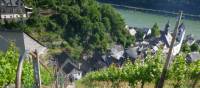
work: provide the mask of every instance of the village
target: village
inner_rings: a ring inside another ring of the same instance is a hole
[[[72,58],[70,58],[65,50],[61,53],[51,57],[48,61],[40,60],[45,63],[47,67],[50,66],[59,66],[57,67],[63,70],[59,72],[56,73],[61,77],[65,77],[72,82],[75,80],[78,80],[87,73],[93,71],[99,70],[100,69],[109,67],[113,63],[120,67],[121,67],[124,62],[128,59],[134,62],[137,58],[138,59],[144,60],[147,55],[149,52],[153,55],[157,53],[158,50],[162,50],[163,54],[167,56],[173,36],[173,32],[171,32],[175,29],[170,26],[170,22],[168,21],[163,29],[159,30],[159,36],[152,36],[152,28],[139,28],[126,25],[125,29],[133,36],[131,37],[135,37],[135,44],[133,44],[127,48],[124,48],[124,46],[119,44],[115,44],[109,48],[108,53],[104,54],[101,53],[97,51],[96,50],[92,56],[84,55],[82,55],[82,60],[77,61]],[[44,54],[44,56],[49,53],[48,52],[49,48],[41,43],[37,40],[28,34],[24,32],[21,31],[3,30],[0,29],[0,51],[6,52],[9,46],[10,42],[13,42],[16,46],[19,51],[20,55],[25,57],[29,55],[26,53],[28,53],[35,50],[38,51],[38,55],[42,58]],[[2,23],[6,20],[21,19],[21,18],[25,19],[29,17],[31,14],[32,8],[30,8],[22,4],[21,0],[0,0],[0,16],[1,14],[0,19]],[[187,30],[190,30],[185,26],[183,22],[178,28],[178,32],[176,37],[176,41],[173,47],[172,56],[172,58],[181,53],[183,53],[182,50],[184,44],[188,44],[186,45],[191,46],[194,44],[198,44],[198,48],[200,45],[200,40],[196,40],[193,36],[192,34],[186,36]],[[186,54],[185,62],[189,63],[194,62],[200,59],[200,55],[199,51],[192,51]],[[167,57],[163,57],[164,60]]]

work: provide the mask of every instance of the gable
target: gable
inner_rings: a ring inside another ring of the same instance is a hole
[[[33,51],[37,50],[39,54],[42,54],[48,49],[37,42],[37,41],[33,39],[29,36],[27,34],[23,33],[24,40],[24,44],[25,50]]]

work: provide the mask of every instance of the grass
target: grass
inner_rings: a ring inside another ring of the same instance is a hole
[[[109,81],[99,81],[91,82],[88,84],[84,84],[79,81],[77,81],[76,84],[76,88],[131,88],[128,83],[129,82],[120,82],[118,86],[116,84],[115,87],[113,87],[113,83]],[[167,81],[165,81],[165,83],[164,88],[174,88],[173,85],[174,82],[169,80]],[[144,88],[155,88],[155,84],[153,83],[146,83],[144,86]],[[141,84],[139,82],[135,88],[141,88]],[[200,81],[199,81],[196,86],[195,88],[200,88]],[[185,88],[192,88],[189,86],[187,87]]]

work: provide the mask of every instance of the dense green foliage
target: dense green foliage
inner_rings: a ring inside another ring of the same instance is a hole
[[[196,81],[197,83],[199,79],[200,81],[200,60],[189,64],[187,62],[186,64],[185,57],[181,55],[180,55],[176,57],[171,67],[170,68],[169,74],[169,78],[174,81],[173,84],[174,88],[186,88],[190,87],[195,88],[196,83],[197,85]]]
[[[117,83],[126,81],[127,82],[134,88],[137,84],[139,81],[141,84],[141,88],[144,87],[145,83],[152,83],[156,84],[160,77],[163,65],[163,61],[164,59],[162,53],[163,52],[158,52],[156,55],[152,56],[153,55],[148,55],[144,62],[141,62],[141,60],[137,60],[133,65],[133,63],[129,61],[124,64],[122,68],[119,68],[113,65],[111,67],[97,71],[89,73],[81,80],[79,81],[86,85],[88,85],[92,83],[94,81],[110,81],[114,83],[113,85],[115,86],[117,81]],[[187,88],[193,86],[191,85],[195,86],[200,78],[199,79],[200,71],[200,66],[199,61],[189,64],[186,63],[184,58],[185,57],[180,55],[175,58],[173,63],[174,64],[170,65],[169,71],[167,75],[167,80],[171,81],[172,85],[173,83],[174,88]]]
[[[15,23],[16,22],[7,23],[0,27],[11,29],[15,29],[22,30],[28,33],[34,37],[38,40],[42,42],[50,48],[65,48],[70,56],[70,57],[78,59],[81,54],[91,54],[95,50],[97,50],[104,54],[110,46],[115,43],[119,43],[125,46],[127,46],[134,43],[134,37],[131,36],[125,28],[125,23],[120,14],[116,12],[114,8],[113,9],[110,5],[100,4],[93,0],[35,0],[25,0],[25,2],[28,6],[32,6],[34,8],[32,16],[25,22],[21,22]]]
[[[0,53],[0,87],[4,87],[15,83],[16,74],[18,62],[19,55],[17,51],[16,50],[15,46],[12,43],[11,46],[9,48],[5,53],[1,52]],[[33,67],[32,62],[30,62],[27,60],[26,59],[23,65],[22,80],[22,85],[26,88],[32,88],[34,84],[34,80]],[[46,70],[41,67],[42,68],[41,71],[42,83],[43,85],[47,85],[51,83],[52,82],[52,78],[50,74]]]
[[[189,45],[185,43],[184,42],[181,48],[181,51],[185,53],[190,53],[191,51],[191,49]]]
[[[151,35],[154,37],[159,37],[160,35],[160,31],[159,27],[157,23],[155,23],[151,29],[152,31]]]
[[[175,82],[173,84],[175,88],[183,88],[185,86],[186,82],[186,77],[187,73],[186,75],[187,69],[186,62],[184,57],[182,56],[178,56],[175,60],[171,68],[171,73],[170,71],[171,77]]]
[[[16,76],[17,64],[18,59],[16,59],[20,56],[19,55],[15,49],[15,48],[12,44],[11,47],[5,52],[7,53],[0,52],[0,87],[2,87],[11,84],[9,83],[14,83],[16,77],[14,76]]]
[[[191,47],[191,51],[194,51],[192,52],[197,51],[198,53],[199,49],[199,45],[197,43],[193,43],[195,44],[191,45],[190,49]]]

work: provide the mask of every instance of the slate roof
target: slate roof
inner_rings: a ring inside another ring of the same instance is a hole
[[[36,49],[39,53],[40,54],[44,53],[47,49],[47,48],[40,43],[38,41],[31,37],[27,34],[26,33],[17,31],[18,32],[14,31],[16,32],[12,31],[0,31],[0,50],[2,51],[6,51],[8,47],[10,42],[14,42],[15,43],[17,48],[19,51],[20,55],[24,54],[25,51],[34,51]]]
[[[79,71],[78,67],[70,63],[68,63],[64,66],[63,71],[67,74],[68,74],[72,72],[74,71],[75,72]],[[72,74],[73,74],[74,73],[72,73]]]
[[[191,33],[190,35],[188,35],[186,36],[186,40],[187,44],[191,46],[191,45],[195,43],[196,41]]]
[[[129,57],[136,59],[138,56],[138,52],[137,54],[138,47],[131,47],[127,49],[126,52]]]
[[[172,36],[171,33],[168,32],[168,33],[163,32],[161,38],[163,41],[167,46],[168,48],[170,45],[172,40]]]

